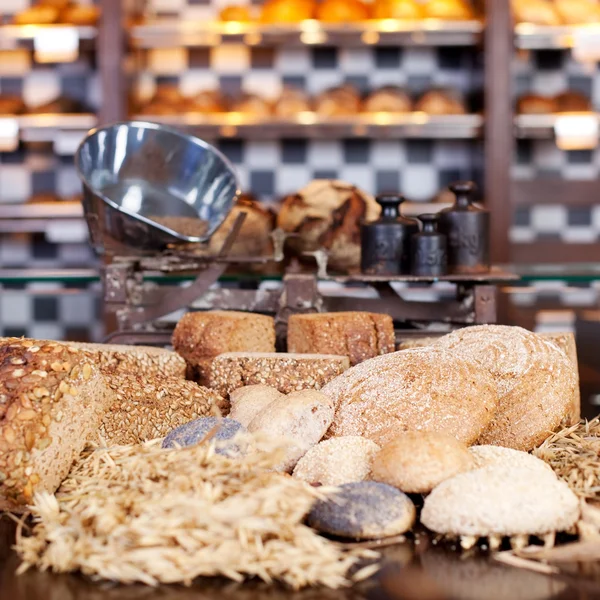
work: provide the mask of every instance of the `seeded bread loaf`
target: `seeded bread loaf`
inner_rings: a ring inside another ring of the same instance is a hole
[[[388,315],[364,312],[338,312],[336,313],[319,313],[291,315],[288,322],[288,352],[297,353],[315,353],[345,355],[349,357],[351,366],[363,361],[395,350],[395,336],[392,318]]]
[[[194,372],[198,382],[204,385],[209,383],[212,359],[218,355],[227,352],[275,352],[275,333],[274,318],[258,314],[230,311],[188,312],[178,323],[173,334],[172,343],[177,353],[182,356]]]
[[[114,395],[115,399],[104,416],[99,432],[108,445],[134,444],[164,436],[174,428],[200,417],[209,416],[220,417],[225,404],[223,398],[214,392],[193,382],[178,378],[148,377],[143,373],[133,374],[118,374],[107,377],[107,382]]]
[[[305,389],[319,389],[350,367],[347,356],[276,353],[247,353],[233,352],[219,355],[213,362],[211,374],[210,387],[224,397],[240,387],[260,384],[272,387],[285,394]]]
[[[49,341],[7,339],[0,343],[0,510],[22,511],[32,500],[34,493],[40,491],[54,492],[68,473],[73,462],[83,449],[87,441],[96,434],[104,414],[114,397],[98,368],[86,353],[76,348]]]
[[[155,376],[184,378],[186,371],[186,362],[176,353],[162,348],[143,346],[84,343],[78,342],[65,342],[70,346],[97,354],[98,362],[97,362],[104,374],[116,374],[142,373],[150,377]]]

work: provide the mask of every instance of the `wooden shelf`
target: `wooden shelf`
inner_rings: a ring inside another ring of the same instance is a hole
[[[274,46],[333,45],[337,46],[390,45],[464,46],[479,44],[484,27],[482,21],[445,22],[432,19],[417,21],[403,21],[394,19],[342,25],[323,24],[315,20],[310,20],[294,25],[266,25],[236,22],[188,22],[163,19],[131,27],[129,36],[131,45],[137,48],[184,47],[210,47],[228,43],[245,44],[253,46]]]

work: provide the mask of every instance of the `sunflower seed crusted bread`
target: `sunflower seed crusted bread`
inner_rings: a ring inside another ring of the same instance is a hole
[[[173,429],[195,419],[208,416],[220,417],[225,402],[218,394],[191,381],[177,378],[168,378],[156,376],[147,379],[144,373],[140,376],[135,374],[124,375],[120,374],[107,377],[107,384],[114,393],[114,400],[103,418],[99,431],[101,437],[109,445],[135,444],[165,436]]]
[[[184,358],[199,383],[205,385],[209,382],[212,359],[218,355],[227,352],[275,352],[275,326],[273,317],[258,314],[230,311],[201,311],[187,313],[176,325],[172,339],[173,346],[176,352]]]
[[[257,353],[232,352],[219,355],[213,360],[210,382],[210,387],[224,397],[240,387],[259,384],[269,386],[285,394],[306,389],[319,389],[349,368],[349,361],[347,356],[284,353]]]
[[[290,353],[315,353],[345,355],[349,357],[351,366],[366,360],[395,350],[395,335],[392,317],[388,315],[364,312],[338,312],[336,313],[320,313],[291,315],[288,322],[288,333],[287,348]]]
[[[77,342],[64,342],[70,346],[97,354],[99,366],[105,374],[122,373],[143,373],[149,376],[155,376],[185,378],[186,364],[182,357],[176,353],[162,348],[143,346],[84,343]]]
[[[114,397],[99,369],[86,353],[76,348],[51,341],[14,339],[5,339],[0,342],[0,510],[22,511],[31,501],[35,492],[43,491],[54,492],[67,474],[86,443],[97,431],[104,414]]]

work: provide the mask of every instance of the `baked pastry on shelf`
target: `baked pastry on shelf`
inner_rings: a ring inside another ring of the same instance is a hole
[[[222,9],[219,14],[219,20],[223,22],[230,22],[234,21],[239,22],[250,22],[254,20],[249,7],[246,5],[229,5]]]
[[[591,23],[596,23],[600,22],[600,5],[597,0],[554,0],[555,9],[563,23],[567,25],[573,25]]]
[[[37,5],[42,6],[53,7],[61,10],[69,6],[72,2],[72,0],[38,0]]]
[[[474,18],[474,14],[472,8],[469,3],[464,0],[430,0],[424,4],[423,8],[426,18],[432,18],[444,20],[469,20]]]
[[[557,112],[565,113],[568,112],[589,112],[593,110],[590,100],[583,94],[576,91],[571,90],[558,94],[555,98]]]
[[[375,0],[372,5],[371,16],[374,19],[389,19],[416,20],[423,18],[423,10],[420,4],[414,0]]]
[[[315,2],[312,0],[267,0],[263,5],[260,18],[260,22],[272,24],[298,23],[304,20],[315,18]]]
[[[16,25],[42,25],[53,24],[58,21],[60,13],[59,9],[53,6],[37,5],[18,13],[14,16],[13,20]]]
[[[204,113],[220,113],[225,112],[226,108],[224,100],[222,96],[218,91],[212,90],[204,90],[192,97],[184,99],[183,106],[187,112]]]
[[[349,85],[345,85],[324,91],[315,100],[315,112],[321,117],[331,117],[350,116],[359,113],[361,109],[361,98],[356,89]]]
[[[285,87],[282,91],[280,96],[274,106],[274,114],[278,117],[288,119],[295,118],[299,113],[309,111],[311,110],[311,103],[307,94],[303,91],[299,89],[290,87]]]
[[[60,97],[49,102],[28,108],[27,111],[28,114],[72,114],[86,112],[80,102],[70,98]]]
[[[365,100],[363,106],[363,111],[369,113],[379,112],[402,113],[409,113],[412,109],[412,101],[408,94],[398,87],[392,86],[385,86],[371,93]]]
[[[91,26],[96,25],[100,17],[100,8],[94,5],[86,5],[74,4],[68,6],[61,11],[59,18],[60,22],[80,26]]]
[[[520,97],[517,102],[517,114],[531,115],[550,114],[557,112],[557,104],[555,99],[551,97],[547,97],[533,93],[528,93]]]
[[[467,110],[463,102],[453,93],[446,90],[431,90],[423,95],[418,101],[415,107],[416,111],[424,112],[430,115],[457,115],[466,114]]]
[[[231,107],[231,111],[245,114],[257,118],[265,118],[271,116],[272,112],[272,106],[269,101],[259,96],[252,94],[245,94],[233,101]]]
[[[562,24],[559,16],[553,4],[547,0],[513,0],[512,3],[513,14],[516,21],[529,23],[537,25],[556,26]]]
[[[317,6],[317,19],[324,22],[331,23],[342,23],[360,21],[370,19],[369,7],[364,3],[359,0],[324,0]]]
[[[8,95],[0,95],[0,115],[12,115],[19,114],[23,111],[25,107],[22,98],[18,96]]]

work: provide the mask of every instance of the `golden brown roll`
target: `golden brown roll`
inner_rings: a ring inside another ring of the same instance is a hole
[[[514,17],[516,22],[524,22],[539,25],[555,26],[561,24],[560,18],[553,4],[547,0],[513,0],[512,5]]]
[[[592,110],[591,102],[586,96],[579,92],[570,90],[559,94],[555,97],[557,112],[588,112]]]
[[[70,114],[82,112],[82,105],[77,101],[69,98],[61,97],[43,104],[28,108],[27,112],[30,114]]]
[[[412,110],[412,102],[408,94],[399,88],[394,86],[385,86],[370,94],[366,99],[363,106],[363,111],[368,113],[377,112],[408,113]]]
[[[424,15],[421,5],[414,0],[376,0],[373,4],[371,17],[374,19],[394,19],[417,20],[423,17]]]
[[[163,102],[157,101],[152,101],[142,106],[138,111],[140,115],[145,115],[168,116],[178,114],[180,114],[180,106],[175,104],[171,104]]]
[[[240,22],[249,22],[253,20],[253,18],[250,12],[250,8],[246,5],[231,5],[224,8],[220,11],[219,16],[220,21],[227,22],[235,21]]]
[[[596,0],[554,0],[555,9],[559,16],[565,24],[575,24],[596,23],[600,21],[600,6]]]
[[[269,101],[259,96],[252,94],[244,94],[233,102],[231,109],[234,112],[240,112],[256,118],[266,118],[272,114],[272,106]]]
[[[99,7],[92,5],[70,5],[60,12],[60,22],[80,26],[91,26],[96,25],[100,17],[100,11]]]
[[[263,6],[260,18],[261,22],[266,23],[297,23],[307,19],[314,19],[315,11],[315,4],[313,0],[297,0],[293,1],[287,0],[267,0]]]
[[[310,100],[305,92],[299,89],[286,87],[282,92],[274,107],[274,112],[277,117],[284,118],[295,118],[299,113],[311,110]]]
[[[427,18],[433,18],[445,20],[468,20],[474,18],[473,10],[469,4],[463,0],[429,0],[424,6],[424,13]]]
[[[463,102],[452,93],[444,90],[431,90],[423,95],[416,104],[415,110],[423,112],[432,115],[457,115],[466,113],[466,109]]]
[[[356,89],[348,85],[327,90],[319,95],[315,101],[315,110],[320,117],[329,117],[350,116],[359,113],[361,109],[361,99]]]
[[[324,22],[335,23],[355,22],[368,19],[370,15],[368,6],[359,0],[323,0],[317,8],[317,19]]]
[[[59,9],[52,6],[47,6],[37,5],[14,15],[14,23],[17,25],[39,25],[52,24],[57,22],[59,17]]]
[[[0,114],[5,115],[10,115],[22,113],[24,109],[24,104],[22,98],[17,96],[7,95],[0,95]]]
[[[40,6],[52,7],[61,10],[67,7],[71,4],[72,0],[38,0],[36,4]]]
[[[529,115],[549,114],[557,112],[557,104],[555,99],[553,98],[542,96],[538,94],[530,93],[520,97],[517,102],[517,113]]]
[[[160,102],[177,103],[182,100],[182,96],[178,85],[174,84],[159,84],[156,89],[153,97],[151,102]]]
[[[225,103],[222,96],[218,91],[212,90],[204,90],[193,97],[185,100],[184,105],[185,109],[190,112],[209,113],[220,113],[225,111]]]

